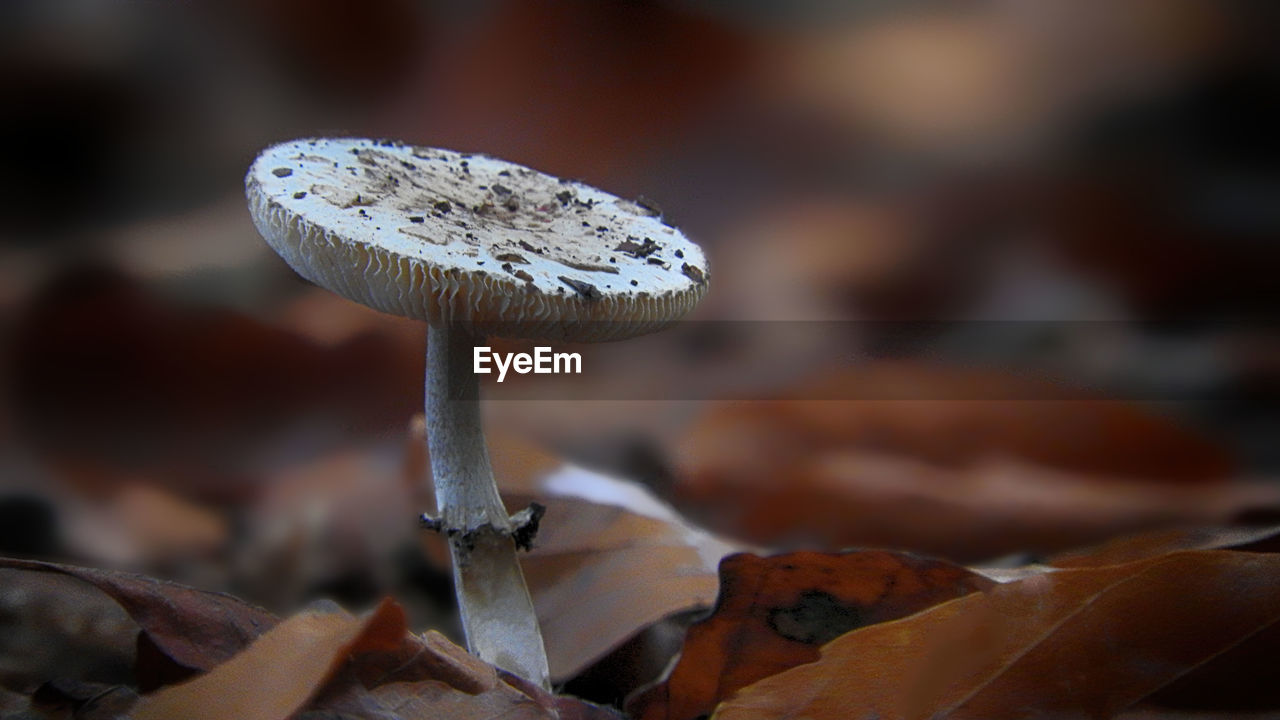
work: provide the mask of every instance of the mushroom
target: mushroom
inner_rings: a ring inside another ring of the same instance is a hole
[[[660,329],[690,311],[707,290],[709,275],[704,254],[649,206],[494,158],[390,142],[359,139],[303,139],[272,146],[261,153],[246,176],[246,192],[255,225],[271,247],[300,275],[327,289],[378,310],[428,321],[425,398],[428,443],[439,517],[428,524],[449,536],[460,613],[469,650],[493,664],[547,686],[547,661],[533,608],[516,556],[517,544],[527,547],[540,513],[536,506],[508,518],[494,481],[480,423],[478,378],[473,371],[473,348],[489,335],[576,342],[617,340]]]

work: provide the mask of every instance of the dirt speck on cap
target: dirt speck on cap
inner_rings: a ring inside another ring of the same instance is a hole
[[[615,251],[621,252],[633,258],[640,259],[644,258],[660,250],[661,246],[659,245],[650,238],[644,238],[642,243],[639,238],[628,236],[625,240],[614,248]]]
[[[578,293],[589,300],[596,300],[600,298],[601,294],[597,287],[590,283],[563,276],[558,276],[559,280]]]
[[[704,284],[706,280],[704,272],[699,268],[686,263],[683,263],[681,269],[682,273],[699,285]]]

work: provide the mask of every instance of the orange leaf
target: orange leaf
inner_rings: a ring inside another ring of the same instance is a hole
[[[781,400],[715,403],[692,428],[682,446],[682,467],[710,472],[738,459],[742,470],[763,474],[782,462],[793,462],[816,452],[847,449],[917,458],[939,466],[961,468],[988,457],[1018,458],[1032,464],[1085,474],[1171,481],[1201,481],[1228,478],[1236,465],[1222,448],[1200,434],[1137,406],[1009,374],[911,362],[877,361],[823,374],[786,389]],[[786,441],[733,446],[732,440],[767,440],[773,434]],[[770,461],[768,466],[751,466],[749,457]]]
[[[709,519],[714,527],[759,541],[838,547],[859,546],[894,547],[943,556],[959,561],[974,561],[1019,552],[1053,553],[1142,529],[1175,525],[1224,523],[1242,513],[1280,506],[1280,488],[1273,483],[1241,482],[1171,484],[1070,473],[1011,460],[985,460],[961,469],[946,468],[901,455],[889,455],[853,450],[825,452],[777,469],[768,477],[754,473],[726,475],[693,493],[687,486],[680,490],[686,500],[723,514]]]
[[[643,628],[672,613],[713,603],[717,589],[716,567],[723,556],[738,549],[690,525],[641,486],[568,465],[542,479],[533,495],[548,508],[532,551],[522,562],[545,638],[553,678],[569,678]]]
[[[1099,567],[1136,561],[1183,550],[1235,549],[1253,551],[1275,551],[1280,534],[1280,525],[1257,527],[1200,527],[1178,528],[1140,533],[1111,540],[1096,547],[1060,554],[1050,559],[1047,564],[1061,568]]]
[[[1110,717],[1280,620],[1280,556],[1223,551],[1197,551],[1178,553],[1128,565],[1050,572],[951,601],[909,618],[848,633],[823,647],[821,660],[761,680],[720,705],[714,716],[720,720],[790,717],[841,718],[856,716],[893,718]]]
[[[568,697],[553,696],[539,686],[500,670],[471,655],[436,632],[431,631],[419,636],[406,633],[396,649],[366,652],[356,656],[337,678],[329,682],[309,708],[320,717],[354,717],[418,719],[447,718],[454,720],[552,720],[558,716],[562,720],[622,720],[615,712]]]
[[[287,717],[303,706],[350,655],[363,650],[389,650],[397,648],[406,632],[404,611],[392,601],[386,600],[363,620],[344,613],[306,613],[290,618],[259,638],[242,653],[205,674],[183,684],[162,689],[140,700],[131,713],[135,720],[169,720],[175,718],[190,720],[277,720]]]
[[[646,720],[686,720],[705,715],[733,692],[763,678],[819,658],[819,646],[855,628],[891,620],[992,585],[990,581],[951,563],[897,553],[869,551],[840,554],[803,552],[764,558],[748,554],[733,555],[721,562],[721,594],[714,614],[689,629],[681,656],[665,683],[645,692],[632,703],[631,713]]]
[[[1273,659],[1280,644],[1280,625],[1273,625],[1238,645],[1199,666],[1153,696],[1146,702],[1189,710],[1228,712],[1253,712],[1280,709],[1280,688]],[[1050,559],[1049,564],[1062,568],[1100,567],[1148,559],[1180,550],[1202,550],[1227,549],[1251,552],[1276,552],[1280,547],[1280,525],[1255,527],[1195,527],[1149,532],[1116,539],[1090,549],[1063,554]]]
[[[1221,523],[1240,511],[1275,504],[1280,492],[1263,493],[1245,484],[1207,481],[1230,479],[1233,463],[1222,449],[1191,431],[1133,406],[1001,374],[906,363],[879,362],[825,375],[786,390],[786,399],[714,404],[680,441],[677,451],[676,503],[711,529],[759,544],[832,548],[871,546],[903,548],[968,561],[1024,551],[1054,552],[1131,531],[1175,523]],[[1017,489],[1030,486],[1034,508],[1016,507],[1028,497]],[[1124,499],[1122,507],[1109,507],[1114,496]]]

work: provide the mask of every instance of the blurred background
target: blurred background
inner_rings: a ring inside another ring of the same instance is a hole
[[[500,480],[515,487],[562,457],[644,484],[699,524],[736,541],[776,548],[875,545],[917,550],[967,562],[1031,558],[1141,528],[1270,518],[1278,499],[1267,478],[1280,470],[1280,340],[1275,331],[1280,228],[1280,7],[1265,0],[976,0],[965,2],[645,0],[7,0],[0,9],[0,553],[135,570],[240,595],[282,613],[324,596],[359,608],[390,592],[409,603],[418,627],[452,627],[444,556],[421,546],[413,513],[427,506],[411,419],[421,406],[424,329],[311,288],[265,247],[246,214],[242,177],[258,150],[276,141],[317,134],[381,137],[494,155],[653,203],[709,252],[713,288],[691,323],[633,346],[601,349],[619,362],[593,382],[691,388],[730,378],[736,391],[770,400],[744,404],[676,391],[575,400],[531,397],[487,407],[494,451],[514,458]],[[10,634],[4,677],[38,676],[19,634]],[[7,620],[31,595],[0,598]]]

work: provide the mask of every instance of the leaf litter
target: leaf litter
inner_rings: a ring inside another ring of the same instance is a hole
[[[1185,551],[1127,564],[1044,573],[950,601],[910,617],[853,631],[825,645],[819,661],[790,669],[749,686],[718,707],[713,717],[723,720],[788,717],[835,718],[860,717],[898,718],[1111,717],[1280,621],[1280,556],[1229,551]]]

